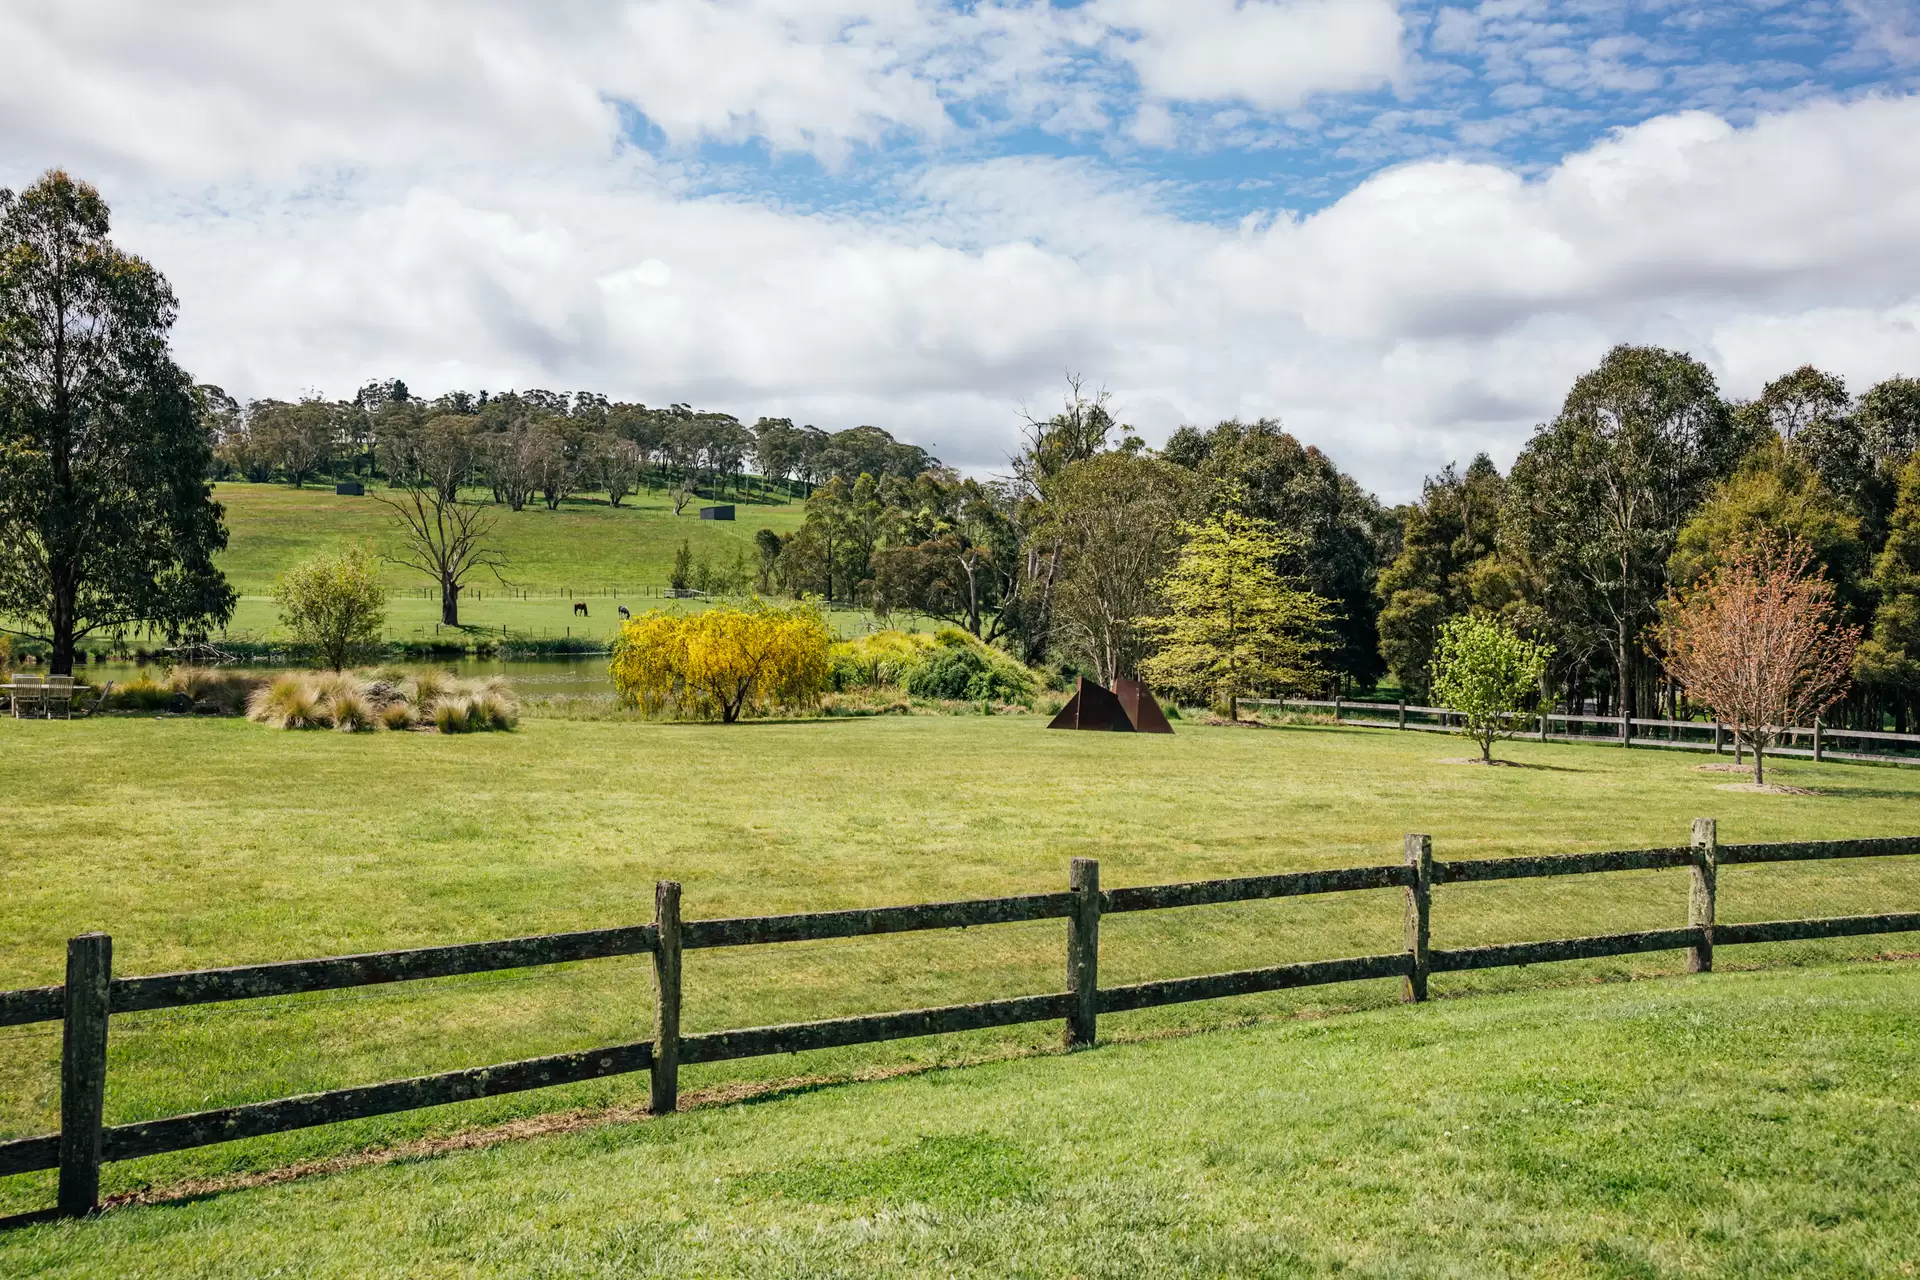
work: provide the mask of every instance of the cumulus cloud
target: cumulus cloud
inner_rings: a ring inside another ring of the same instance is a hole
[[[1211,85],[1184,71],[1194,36],[1120,0],[1056,12],[1022,2],[939,10],[913,0],[849,0],[836,12],[797,0],[659,1],[603,12],[472,4],[451,24],[424,0],[382,7],[236,5],[198,33],[94,0],[67,6],[0,10],[0,181],[18,183],[52,162],[99,180],[116,209],[120,238],[169,273],[183,304],[176,345],[194,374],[243,395],[346,394],[367,377],[401,375],[416,389],[590,388],[655,403],[677,400],[840,427],[873,421],[978,471],[1001,466],[1023,406],[1044,411],[1071,370],[1109,386],[1123,415],[1154,439],[1181,422],[1276,414],[1393,499],[1416,492],[1421,474],[1486,448],[1504,463],[1582,371],[1616,341],[1653,341],[1694,350],[1739,394],[1810,358],[1863,382],[1920,367],[1920,96],[1818,101],[1737,124],[1697,110],[1662,114],[1538,167],[1445,157],[1383,169],[1315,212],[1194,219],[1180,183],[1144,173],[1122,155],[993,155],[953,103],[991,99],[1031,120],[1079,110],[1085,128],[1114,105],[1058,65],[1111,44],[1139,71],[1140,91],[1110,127],[1156,145],[1179,136],[1181,102],[1278,101],[1399,74],[1400,19],[1384,4],[1363,22],[1299,3],[1198,6],[1191,22],[1219,47],[1338,22],[1319,81],[1296,73],[1277,35],[1270,67],[1226,58]],[[840,163],[897,132],[916,139],[852,199],[805,204],[705,184],[698,139],[759,140]],[[1462,15],[1438,23],[1461,41],[1479,28]]]
[[[1401,71],[1402,20],[1392,0],[1187,0],[1175,6],[1152,0],[1096,0],[1092,12],[1119,32],[1124,56],[1135,66],[1145,91],[1157,98],[1190,101],[1242,100],[1266,109],[1291,109],[1315,94],[1378,88]]]

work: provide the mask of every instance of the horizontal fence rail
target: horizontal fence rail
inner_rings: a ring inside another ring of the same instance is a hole
[[[1532,740],[1678,749],[1723,754],[1735,747],[1735,733],[1730,725],[1713,722],[1549,712],[1507,716],[1517,729],[1512,736]],[[1820,724],[1777,728],[1778,739],[1766,752],[1770,756],[1853,762],[1920,763],[1920,734],[1837,728]],[[1337,722],[1357,726],[1446,733],[1457,733],[1458,712],[1442,707],[1343,699],[1243,699],[1241,705],[1330,711]],[[1844,751],[1829,745],[1835,740],[1847,740],[1881,749]],[[1604,732],[1582,732],[1580,726],[1599,726]]]
[[[441,1105],[634,1073],[651,1073],[650,1106],[658,1114],[678,1107],[678,1066],[1062,1020],[1068,1048],[1093,1045],[1098,1015],[1360,980],[1400,979],[1407,1001],[1426,1000],[1430,975],[1685,949],[1691,971],[1711,971],[1714,947],[1920,931],[1920,912],[1723,924],[1715,921],[1718,870],[1723,866],[1920,854],[1920,837],[1719,845],[1713,820],[1699,819],[1688,845],[1668,848],[1436,861],[1428,836],[1409,836],[1398,864],[1101,890],[1097,861],[1073,859],[1067,891],[967,901],[681,922],[679,884],[660,882],[652,923],[522,938],[137,977],[112,976],[112,939],[97,933],[70,939],[65,984],[0,993],[0,1026],[63,1021],[60,1132],[0,1142],[0,1176],[59,1169],[58,1212],[77,1216],[97,1209],[101,1164]],[[103,1120],[107,1034],[110,1015],[644,954],[654,962],[655,1024],[650,1040],[109,1126]],[[683,950],[859,937],[1051,919],[1067,921],[1067,990],[966,1004],[682,1035],[681,963]],[[1098,983],[1098,926],[1101,915],[1384,889],[1404,894],[1405,946],[1400,951],[1105,987]],[[1433,889],[1443,885],[1616,872],[1689,869],[1691,884],[1686,927],[1449,949],[1430,946]]]

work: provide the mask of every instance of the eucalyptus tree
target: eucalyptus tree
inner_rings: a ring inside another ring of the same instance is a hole
[[[1706,366],[1686,355],[1655,347],[1614,347],[1598,367],[1575,381],[1555,422],[1539,427],[1510,472],[1500,536],[1517,561],[1526,564],[1548,598],[1538,602],[1567,638],[1588,635],[1600,640],[1611,662],[1618,706],[1632,713],[1642,680],[1641,640],[1666,589],[1665,569],[1681,528],[1716,483],[1731,473],[1752,437],[1736,425]]]
[[[212,559],[227,544],[221,509],[211,498],[212,439],[191,379],[172,359],[167,342],[177,309],[171,289],[157,269],[112,244],[108,206],[94,188],[54,169],[20,193],[0,188],[0,628],[49,643],[53,674],[71,673],[77,639],[102,628],[153,627],[172,638],[200,634],[230,618],[235,596]]]

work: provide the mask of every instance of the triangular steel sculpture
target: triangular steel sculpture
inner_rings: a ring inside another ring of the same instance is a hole
[[[1132,732],[1134,727],[1119,699],[1105,688],[1082,677],[1073,696],[1049,724],[1047,728]]]
[[[1113,691],[1136,732],[1172,734],[1172,727],[1151,692],[1142,681],[1121,679],[1114,682]]]
[[[1117,679],[1111,691],[1082,677],[1079,681],[1074,695],[1050,723],[1047,728],[1129,732],[1172,733],[1173,729],[1152,695],[1140,681]]]

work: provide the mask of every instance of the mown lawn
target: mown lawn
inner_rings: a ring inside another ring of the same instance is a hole
[[[13,1276],[379,1277],[1288,1276],[1900,1277],[1920,1268],[1920,1202],[1912,1193],[1920,1142],[1920,965],[1911,962],[1697,977],[1497,996],[1254,1027],[776,1095],[763,1100],[142,1207],[0,1235],[0,1271]]]
[[[1684,844],[1692,816],[1717,815],[1725,841],[1915,833],[1920,827],[1920,772],[1839,765],[1782,764],[1779,779],[1823,791],[1811,798],[1726,792],[1679,753],[1517,743],[1505,749],[1534,768],[1490,770],[1448,764],[1458,740],[1352,729],[1225,730],[1183,723],[1174,737],[1046,733],[1037,717],[890,717],[728,727],[530,720],[515,734],[459,737],[278,732],[240,721],[181,719],[1,722],[0,987],[59,982],[66,937],[93,928],[114,934],[117,971],[128,974],[504,937],[647,920],[656,878],[681,879],[689,918],[990,896],[1064,888],[1069,857],[1098,856],[1106,886],[1399,860],[1402,832],[1429,831],[1442,857]],[[115,1018],[107,1108],[110,1123],[643,1038],[651,1023],[649,965],[640,958]],[[1064,925],[1052,921],[949,933],[692,953],[687,961],[687,1030],[697,1031],[1056,990],[1062,986]],[[1103,926],[1102,979],[1116,983],[1398,948],[1401,898],[1393,891],[1111,917]],[[1436,947],[1684,924],[1685,871],[1442,888],[1434,910]],[[638,1079],[598,1083],[108,1167],[107,1191],[318,1156],[555,1108],[628,1104],[646,1090]],[[1920,909],[1920,859],[1730,869],[1721,879],[1723,920]],[[686,1087],[967,1059],[1056,1044],[1051,1025],[687,1069]],[[1380,981],[1105,1018],[1115,1035],[1395,1003],[1396,985]],[[57,1025],[0,1030],[0,1137],[47,1131],[56,1124]],[[1435,979],[1441,994],[1677,970],[1678,953]],[[1864,939],[1722,952],[1722,967],[1871,956],[1909,941]],[[51,1180],[39,1174],[0,1182],[0,1214],[45,1204]]]

